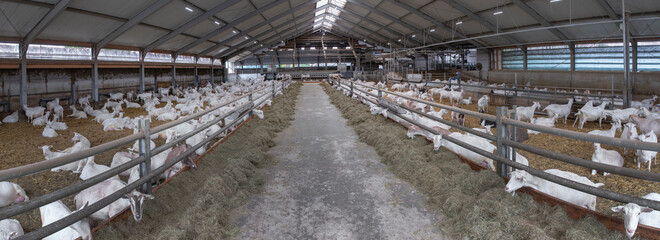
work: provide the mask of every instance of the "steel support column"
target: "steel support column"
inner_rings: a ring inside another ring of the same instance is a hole
[[[174,63],[172,67],[172,74],[171,83],[172,87],[176,87],[176,64]]]
[[[140,51],[140,56],[139,79],[139,93],[144,93],[145,91],[145,78],[144,57],[145,55],[143,51]]]
[[[523,71],[527,71],[528,69],[528,54],[527,47],[526,45],[521,48],[522,49],[523,57]]]
[[[195,64],[194,69],[194,87],[197,88],[199,87],[199,81],[198,68],[197,64]]]
[[[623,24],[622,31],[623,29],[624,63],[624,92],[623,97],[624,101],[623,106],[625,108],[629,108],[631,99],[632,98],[631,93],[630,70],[629,34],[628,30],[628,22],[629,14],[626,10],[625,4],[625,0],[622,0],[622,6]]]
[[[93,62],[92,75],[92,81],[91,85],[92,95],[92,101],[97,102],[99,101],[98,84],[98,56],[99,50],[97,47],[93,47],[92,50],[92,58]]]
[[[24,106],[28,105],[27,100],[27,92],[28,84],[27,79],[28,81],[27,70],[27,58],[26,60],[27,45],[23,44],[20,44],[21,52],[20,76],[20,85],[19,89],[20,93],[20,109],[24,110]]]
[[[214,58],[211,58],[210,72],[209,76],[210,74],[210,82],[213,87],[215,87],[214,70]]]

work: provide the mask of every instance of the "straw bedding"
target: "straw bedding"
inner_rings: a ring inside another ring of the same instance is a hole
[[[408,181],[427,196],[426,207],[440,215],[443,219],[438,227],[452,238],[461,239],[624,239],[624,235],[610,231],[592,217],[588,217],[578,220],[568,218],[562,208],[536,204],[530,196],[518,193],[514,198],[504,191],[505,182],[493,172],[486,171],[478,172],[473,171],[453,154],[444,149],[434,152],[432,145],[420,138],[410,139],[406,137],[406,130],[399,125],[380,116],[372,116],[367,106],[349,98],[324,83],[326,91],[330,96],[332,102],[341,112],[355,130],[362,141],[375,148],[384,162],[395,175],[404,180]]]
[[[267,154],[268,149],[275,145],[273,139],[277,133],[289,126],[295,109],[295,102],[300,89],[300,84],[292,84],[283,94],[275,98],[271,107],[264,108],[265,119],[254,118],[203,159],[196,170],[182,174],[155,193],[155,199],[145,202],[143,218],[139,224],[133,220],[119,221],[101,229],[95,235],[96,239],[222,239],[233,236],[237,231],[228,220],[230,211],[246,202],[252,195],[260,191],[264,181],[259,169],[272,164],[271,156]]]

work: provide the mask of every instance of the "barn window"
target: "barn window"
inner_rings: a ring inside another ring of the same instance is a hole
[[[660,41],[654,41],[650,42],[638,42],[638,48],[637,52],[638,60],[637,62],[638,66],[638,71],[660,71]]]
[[[506,49],[503,49],[501,53],[502,55],[502,69],[507,70],[522,70],[523,68],[523,51],[519,48],[510,48]]]
[[[527,47],[527,66],[528,70],[570,70],[570,50],[568,45],[553,45],[549,46],[543,46]]]

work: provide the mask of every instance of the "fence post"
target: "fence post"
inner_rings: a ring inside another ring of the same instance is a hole
[[[249,102],[252,103],[253,103],[253,94],[251,91],[248,97],[249,97]],[[251,116],[252,118],[252,114],[253,114],[251,110],[248,114],[250,118]]]
[[[497,143],[497,155],[508,159],[507,156],[508,149],[506,147],[503,143],[502,140],[506,138],[508,134],[507,133],[507,127],[503,125],[502,120],[505,116],[508,110],[506,107],[497,107],[496,125],[497,133],[496,139]],[[498,162],[495,164],[496,168],[496,173],[501,176],[507,176],[506,167],[503,163]]]
[[[351,81],[350,84],[350,95],[352,99],[353,96],[353,81]]]
[[[144,134],[143,138],[139,140],[139,147],[140,155],[144,157],[145,160],[140,164],[140,178],[144,177],[151,171],[150,166],[151,168],[151,150],[150,141],[151,143],[150,135],[151,137],[150,130],[150,119],[144,118],[140,120],[140,126]],[[151,181],[148,181],[141,186],[141,192],[147,194],[151,194],[152,189],[151,188]]]
[[[278,82],[273,81],[272,88],[272,97],[275,97],[276,89],[276,83]]]

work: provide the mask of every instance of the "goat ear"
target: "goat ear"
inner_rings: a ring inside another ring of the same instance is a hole
[[[613,207],[610,209],[614,212],[620,212],[623,208],[623,206],[615,206],[617,207]]]
[[[653,209],[646,207],[642,207],[641,210],[641,212],[649,213],[654,211]]]
[[[143,195],[146,199],[153,200],[155,197],[153,195],[147,194],[143,194]]]

